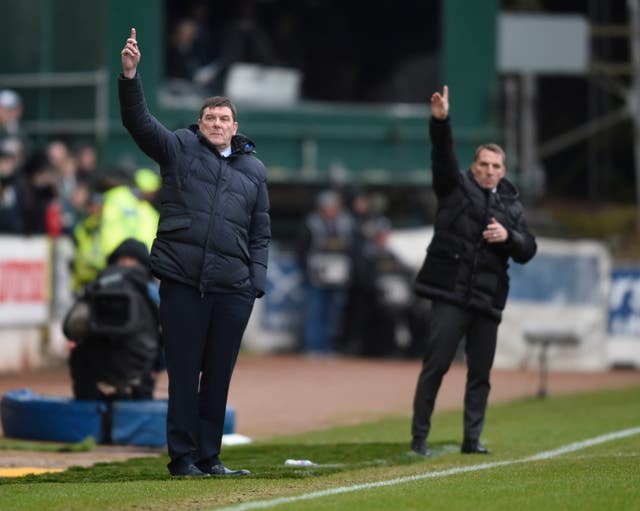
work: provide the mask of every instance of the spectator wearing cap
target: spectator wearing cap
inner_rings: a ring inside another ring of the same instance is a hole
[[[159,217],[157,212],[137,196],[135,189],[135,181],[131,171],[124,168],[114,168],[105,181],[106,189],[104,193],[104,199],[102,213],[102,233],[104,250],[107,255],[123,240],[130,237],[143,241],[150,251],[155,236]]]
[[[161,186],[161,179],[157,172],[148,168],[140,168],[134,173],[135,186],[137,190],[138,197],[154,208],[157,212],[159,209],[158,199]]]
[[[302,346],[304,352],[311,355],[328,355],[334,352],[336,339],[340,334],[346,291],[350,281],[352,272],[351,255],[353,240],[353,221],[351,215],[343,209],[341,196],[333,190],[325,190],[318,195],[315,208],[305,219],[300,233],[298,250],[301,266],[304,270],[307,294]]]
[[[20,122],[23,112],[22,101],[20,96],[16,91],[9,89],[0,90],[0,136],[21,136],[20,129]]]

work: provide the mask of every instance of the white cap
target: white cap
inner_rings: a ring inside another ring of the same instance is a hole
[[[340,205],[340,197],[338,193],[332,190],[324,190],[318,194],[316,201],[317,207],[322,208],[331,207],[335,207]]]
[[[22,143],[19,138],[13,137],[5,137],[0,139],[0,156],[11,156],[18,157],[22,152]]]
[[[9,89],[5,89],[0,91],[0,107],[11,109],[20,107],[22,103],[21,98],[19,94],[13,90]]]

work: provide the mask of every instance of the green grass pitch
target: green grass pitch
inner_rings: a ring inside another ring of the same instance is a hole
[[[522,400],[489,408],[483,441],[493,451],[490,456],[459,455],[462,426],[461,410],[435,414],[430,442],[435,456],[425,459],[409,454],[409,417],[394,417],[368,424],[338,428],[247,445],[223,448],[222,458],[229,467],[250,468],[252,475],[245,478],[172,478],[166,473],[166,456],[137,459],[119,463],[102,463],[89,468],[73,468],[61,473],[0,480],[0,510],[212,510],[216,509],[357,510],[505,510],[640,510],[640,431],[618,439],[580,448],[550,459],[522,461],[533,455],[610,433],[640,427],[640,387],[621,390]],[[283,465],[287,458],[311,459],[318,467],[291,467]],[[316,497],[268,505],[270,499],[296,498],[319,491]],[[477,470],[481,463],[492,464],[487,469]],[[337,494],[330,494],[334,488],[348,488]],[[397,479],[392,485],[383,482]]]

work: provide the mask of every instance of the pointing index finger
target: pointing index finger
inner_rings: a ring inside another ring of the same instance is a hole
[[[130,38],[134,40],[136,40],[136,29],[132,27],[131,30]]]

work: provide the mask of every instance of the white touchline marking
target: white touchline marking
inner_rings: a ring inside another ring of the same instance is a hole
[[[582,441],[569,444],[553,450],[541,452],[531,456],[519,459],[483,463],[461,467],[386,480],[327,489],[294,496],[282,497],[259,501],[248,502],[218,509],[218,511],[242,511],[267,508],[279,505],[357,491],[396,485],[420,480],[443,477],[521,463],[550,459],[558,456],[622,438],[640,434],[640,426],[610,433]]]

